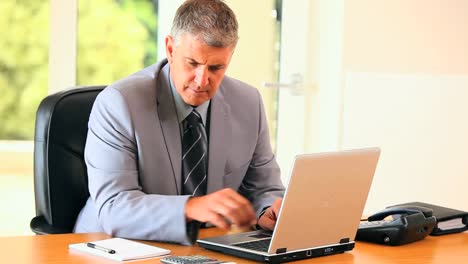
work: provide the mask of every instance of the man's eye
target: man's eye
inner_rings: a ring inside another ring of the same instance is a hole
[[[211,71],[213,72],[221,70],[223,67],[224,66],[209,66],[208,70],[209,68],[209,71]]]
[[[188,62],[190,66],[195,67],[197,67],[199,64],[196,62]]]

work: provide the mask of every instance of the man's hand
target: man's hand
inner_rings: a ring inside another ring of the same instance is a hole
[[[278,214],[281,206],[282,200],[282,198],[278,198],[270,207],[266,209],[262,216],[259,219],[257,224],[263,229],[268,230],[273,230],[275,226]]]
[[[185,209],[185,214],[188,221],[196,220],[202,222],[209,222],[216,226],[225,230],[229,230],[231,223],[241,227],[255,224],[256,220],[256,216],[253,208],[249,201],[232,189],[226,188],[221,190],[204,196],[194,197],[191,198],[187,201]]]

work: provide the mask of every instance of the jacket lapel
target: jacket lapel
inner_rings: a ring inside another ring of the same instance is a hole
[[[181,140],[180,129],[176,113],[176,110],[169,84],[169,66],[167,63],[161,70],[157,85],[157,94],[158,114],[163,135],[169,157],[173,171],[173,176],[177,186],[177,194],[181,194],[182,187],[181,182]]]
[[[211,101],[209,144],[209,158],[207,192],[210,193],[222,189],[224,186],[224,182],[225,166],[227,158],[229,142],[231,142],[231,125],[229,121],[229,116],[230,108],[225,102],[222,92],[221,86]]]

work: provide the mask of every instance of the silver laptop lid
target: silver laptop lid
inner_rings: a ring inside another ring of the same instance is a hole
[[[296,156],[292,171],[268,252],[273,254],[277,252],[286,252],[303,249],[337,244],[354,241],[356,233],[364,208],[370,188],[380,153],[380,148],[363,149],[301,155]]]

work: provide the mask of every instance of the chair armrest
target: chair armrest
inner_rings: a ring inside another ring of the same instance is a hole
[[[31,230],[36,234],[40,235],[49,234],[57,234],[72,233],[72,230],[66,228],[56,227],[49,224],[43,216],[36,216],[31,220],[30,225]]]

